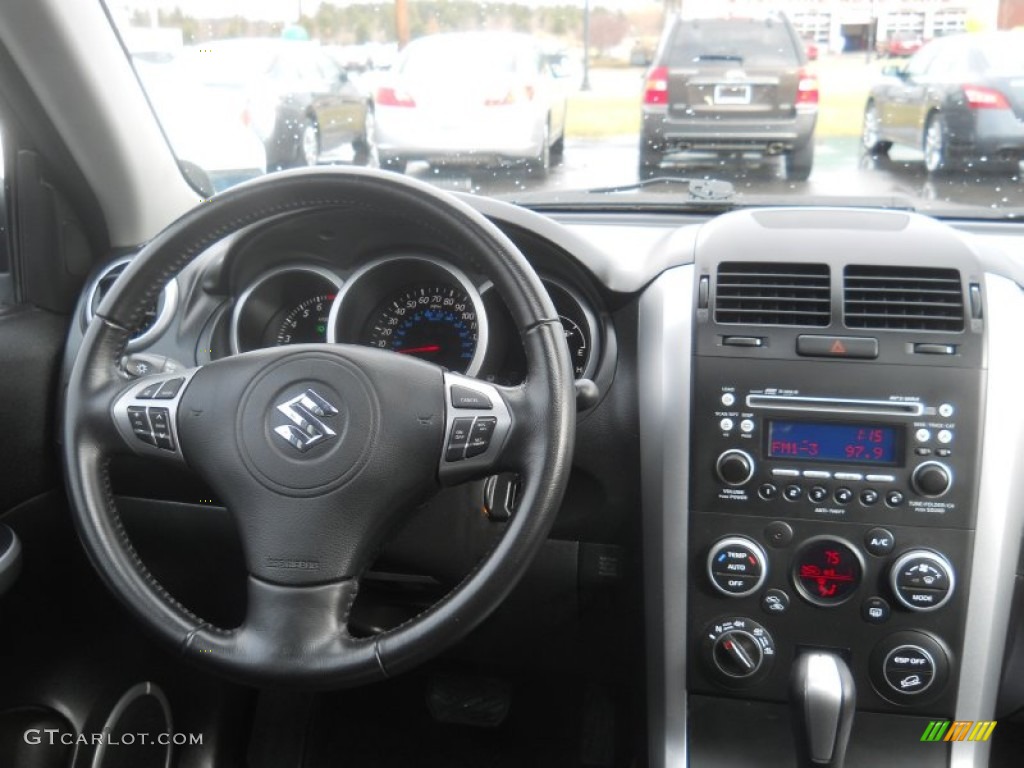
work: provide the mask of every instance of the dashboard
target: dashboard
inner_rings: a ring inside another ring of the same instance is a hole
[[[1005,469],[1024,463],[1024,417],[1016,403],[1023,363],[1013,351],[1024,302],[1020,265],[1007,256],[1013,232],[979,225],[968,231],[903,211],[746,209],[716,217],[573,214],[549,217],[491,200],[465,198],[504,230],[538,271],[558,313],[582,398],[572,479],[544,561],[550,576],[560,562],[575,588],[591,555],[616,563],[631,556],[641,564],[650,765],[792,765],[795,675],[806,655],[826,655],[848,672],[847,694],[855,710],[846,764],[986,765],[988,744],[963,742],[921,752],[920,733],[935,720],[994,721],[1001,684],[1004,710],[1024,703],[1003,667],[1020,643],[1011,618],[1021,541],[1024,478]],[[273,221],[215,244],[178,275],[153,307],[127,353],[128,373],[186,368],[259,348],[296,343],[358,343],[424,358],[460,373],[503,384],[523,381],[523,352],[503,301],[467,255],[407,221],[365,218],[343,211]],[[121,258],[97,272],[83,298],[82,327],[126,260]],[[751,738],[731,737],[738,718]]]

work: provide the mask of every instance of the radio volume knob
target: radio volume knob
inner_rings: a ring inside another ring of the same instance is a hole
[[[717,474],[721,481],[731,486],[741,486],[750,481],[754,474],[755,463],[752,457],[744,451],[736,449],[730,449],[720,455],[715,466]]]
[[[938,497],[944,495],[952,485],[952,472],[947,466],[939,462],[929,461],[918,465],[914,470],[911,477],[911,481],[915,491],[922,496],[931,497]]]

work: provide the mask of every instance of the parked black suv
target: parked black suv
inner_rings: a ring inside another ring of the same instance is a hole
[[[759,18],[672,19],[666,26],[645,82],[639,168],[641,179],[654,176],[663,162],[681,159],[680,154],[697,152],[734,156],[783,154],[787,179],[806,180],[811,173],[814,152],[813,139],[818,107],[818,79],[805,69],[806,55],[797,33],[782,13]]]

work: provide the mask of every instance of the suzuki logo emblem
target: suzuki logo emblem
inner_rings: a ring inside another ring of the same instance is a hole
[[[301,452],[304,452],[317,443],[336,437],[337,433],[322,420],[337,415],[339,410],[310,388],[296,397],[276,406],[277,410],[288,418],[293,423],[275,427],[274,432]]]

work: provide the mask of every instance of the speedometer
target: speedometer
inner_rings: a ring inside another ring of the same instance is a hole
[[[464,289],[455,285],[433,282],[412,285],[385,300],[372,314],[362,342],[375,347],[414,356],[445,367],[454,372],[466,373],[475,355],[478,341],[478,320],[474,303]]]

